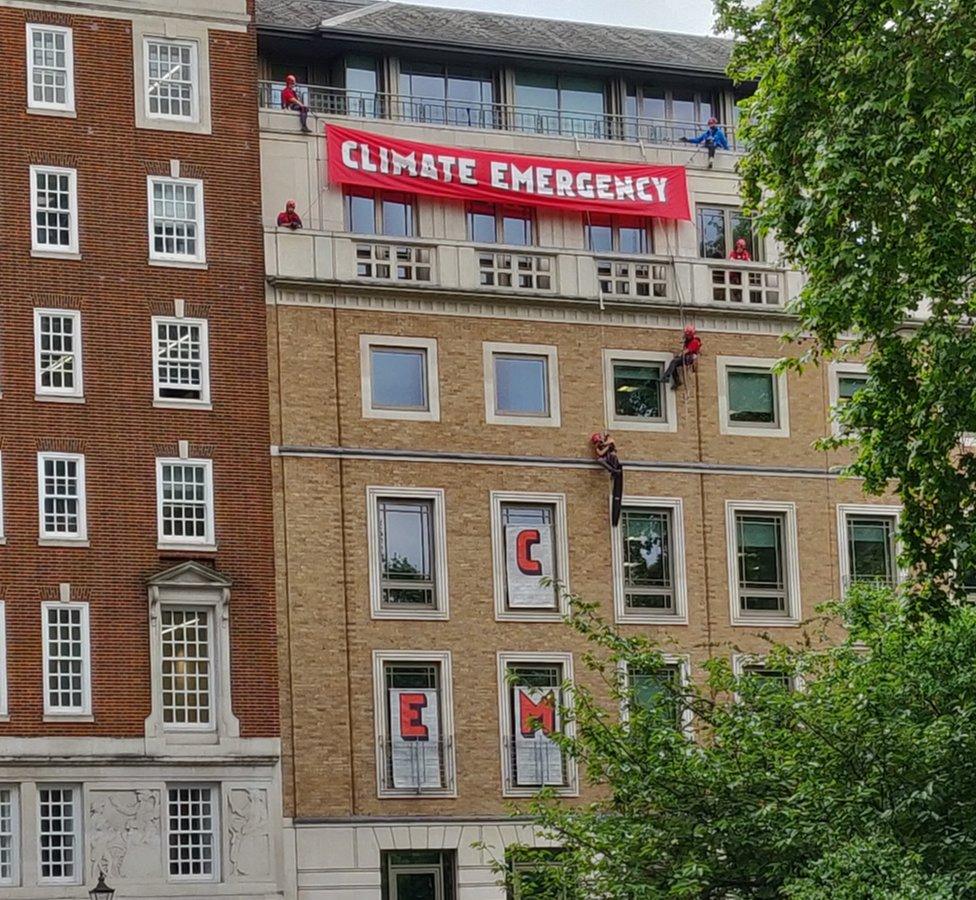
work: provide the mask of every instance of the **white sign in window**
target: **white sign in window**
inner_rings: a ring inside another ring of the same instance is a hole
[[[556,588],[551,581],[555,576],[555,561],[552,523],[536,523],[505,524],[507,602],[509,607],[515,609],[555,609],[557,605]],[[551,515],[551,509],[542,513]]]
[[[515,784],[521,786],[563,785],[564,781],[563,760],[562,751],[550,736],[559,731],[559,690],[557,686],[543,687],[514,686],[513,690],[513,756]]]
[[[443,785],[441,762],[441,740],[439,720],[439,695],[436,689],[390,688],[388,695],[390,722],[390,761],[393,787],[414,789],[439,788]]]
[[[68,28],[28,23],[27,28],[27,48],[28,108],[68,112],[74,111],[73,58],[72,30]]]

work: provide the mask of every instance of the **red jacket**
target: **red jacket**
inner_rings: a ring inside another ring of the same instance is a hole
[[[701,339],[696,335],[684,339],[684,353],[689,354],[698,355],[701,349],[702,343]]]
[[[282,90],[281,99],[282,108],[288,108],[294,104],[301,106],[303,105],[298,94],[293,88],[287,86]]]
[[[302,221],[296,212],[287,210],[279,213],[276,224],[280,227],[288,227],[294,230],[302,227]]]

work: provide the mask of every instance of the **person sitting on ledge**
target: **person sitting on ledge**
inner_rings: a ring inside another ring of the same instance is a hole
[[[708,167],[712,168],[716,149],[730,150],[727,139],[716,118],[712,117],[707,120],[707,128],[702,134],[695,138],[681,137],[681,141],[698,145],[704,144],[708,151]]]
[[[293,200],[287,200],[285,210],[279,213],[277,219],[277,225],[280,227],[286,227],[294,231],[303,228],[303,223],[296,211],[296,202]]]
[[[751,261],[751,255],[748,249],[747,243],[745,238],[740,238],[735,241],[734,248],[729,252],[729,260],[747,261]]]
[[[301,126],[303,132],[308,133],[311,131],[307,123],[309,108],[302,103],[296,88],[297,80],[293,74],[286,77],[286,84],[281,95],[281,103],[282,109],[294,110],[298,112]]]

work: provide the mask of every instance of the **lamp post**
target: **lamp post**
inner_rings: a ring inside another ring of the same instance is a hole
[[[100,871],[97,883],[89,892],[90,900],[114,900],[115,894],[115,890],[106,884],[104,878],[104,873]]]

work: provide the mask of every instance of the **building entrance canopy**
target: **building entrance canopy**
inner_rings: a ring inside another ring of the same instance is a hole
[[[685,167],[623,164],[522,155],[493,151],[481,151],[410,141],[370,132],[330,125],[326,127],[328,176],[330,182],[424,194],[460,200],[526,204],[543,207],[686,220],[690,217]]]

